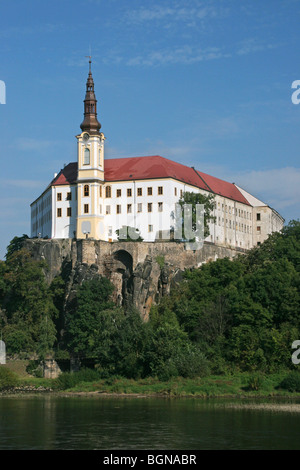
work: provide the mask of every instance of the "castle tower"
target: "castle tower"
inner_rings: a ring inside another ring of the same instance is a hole
[[[91,70],[91,60],[89,60],[89,72],[86,84],[86,93],[84,103],[84,119],[81,125],[82,133],[76,136],[78,143],[78,164],[77,187],[77,238],[90,238],[101,239],[104,231],[103,222],[103,217],[100,213],[100,198],[102,198],[102,188],[104,181],[104,143],[105,139],[104,134],[100,132],[101,126],[97,118],[97,102],[94,90],[94,82]]]

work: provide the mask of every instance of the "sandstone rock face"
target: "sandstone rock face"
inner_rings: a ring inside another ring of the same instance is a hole
[[[91,239],[77,240],[64,239],[54,240],[29,239],[25,241],[25,246],[32,254],[33,258],[39,260],[44,259],[48,265],[45,275],[48,283],[61,273],[67,281],[65,300],[65,308],[71,308],[76,292],[76,287],[86,280],[101,276],[108,277],[115,287],[114,301],[127,309],[133,307],[139,311],[143,319],[147,321],[152,304],[158,303],[162,296],[168,295],[171,288],[181,281],[184,270],[196,268],[207,262],[226,257],[232,258],[242,252],[221,246],[206,244],[199,250],[187,250],[185,243],[167,242],[157,242],[153,243],[141,242],[118,242],[110,243]]]

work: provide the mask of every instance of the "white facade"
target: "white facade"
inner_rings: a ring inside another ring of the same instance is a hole
[[[134,227],[138,229],[144,241],[151,242],[161,238],[168,239],[170,228],[174,226],[174,217],[175,205],[186,191],[209,195],[209,192],[170,178],[159,179],[101,183],[100,198],[93,203],[97,209],[97,214],[103,225],[99,239],[107,241],[117,241],[116,231],[124,226]],[[284,220],[277,212],[245,191],[239,188],[251,205],[244,204],[215,194],[215,207],[212,214],[215,218],[215,222],[209,224],[210,234],[205,241],[220,245],[245,249],[249,249],[256,245],[261,243],[272,233],[280,230],[283,226]],[[31,205],[32,223],[31,237],[66,238],[72,238],[76,236],[77,214],[77,184],[67,185],[51,186]],[[81,204],[93,205],[89,197],[82,198]],[[110,191],[105,190],[110,186]]]

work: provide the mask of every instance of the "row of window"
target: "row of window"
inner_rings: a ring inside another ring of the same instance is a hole
[[[51,195],[49,195],[38,204],[34,206],[33,205],[32,211],[31,213],[33,218],[38,216],[38,214],[46,209],[51,203]]]
[[[111,198],[112,196],[112,190],[111,186],[106,186],[105,189],[105,197],[107,198]],[[153,189],[152,187],[147,187],[147,194],[148,196],[152,196],[154,194]],[[137,191],[137,196],[143,196],[143,188],[138,186]],[[131,188],[127,188],[126,192],[127,196],[128,197],[132,197],[133,193]],[[159,195],[163,195],[163,186],[159,186],[157,189],[157,194]],[[117,198],[122,197],[122,189],[117,189],[116,192],[116,196]],[[100,197],[102,197],[101,186],[100,188]]]
[[[245,210],[240,209],[229,206],[222,204],[222,209],[219,201],[218,203],[218,210],[224,212],[234,215],[251,220],[252,217],[251,212],[248,212]]]
[[[147,212],[150,213],[153,211],[153,203],[148,203],[147,206]],[[89,204],[84,204],[83,208],[84,210],[84,214],[88,214],[89,212]],[[117,204],[116,209],[116,214],[121,214],[122,212],[122,206]],[[68,207],[66,211],[67,218],[72,216],[72,208]],[[127,212],[128,214],[132,213],[133,205],[131,204],[127,204]],[[105,212],[107,215],[111,214],[111,206],[107,205],[109,206],[105,206]],[[158,208],[158,212],[163,212],[163,203],[159,202],[157,206]],[[142,212],[143,208],[142,204],[139,203],[137,206],[137,210],[140,214]],[[57,208],[57,217],[62,217],[62,208]],[[102,205],[100,205],[100,215],[102,212]]]
[[[49,211],[45,214],[35,222],[32,225],[32,231],[34,232],[40,228],[46,223],[51,221],[51,211]]]
[[[67,192],[66,196],[66,200],[71,201],[72,199],[72,194],[71,192]],[[62,193],[57,193],[57,200],[58,202],[62,201]]]
[[[71,217],[72,215],[72,208],[70,207],[68,207],[66,211],[66,213],[67,217]],[[57,217],[60,217],[58,218],[62,217],[62,208],[57,208]]]
[[[248,225],[241,223],[236,222],[226,219],[226,227],[230,229],[235,229],[236,231],[240,231],[246,233],[251,233],[252,229],[252,227]],[[218,217],[218,225],[221,226],[221,225],[224,226],[224,218],[222,218],[222,223],[220,217]]]
[[[147,206],[147,212],[149,213],[153,212],[153,208],[154,204],[152,203],[148,203]],[[163,202],[158,202],[157,204],[157,208],[158,212],[163,212]],[[143,204],[138,202],[137,207],[137,212],[139,213],[143,212]],[[109,215],[110,213],[111,215],[111,206],[106,204],[105,209],[105,214]],[[133,204],[127,204],[127,213],[132,213],[133,209]],[[121,215],[122,211],[122,206],[120,205],[116,205],[116,213]],[[100,213],[102,213],[102,205],[100,205]]]

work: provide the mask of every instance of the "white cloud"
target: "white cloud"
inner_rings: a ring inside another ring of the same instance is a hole
[[[139,55],[128,60],[127,63],[128,66],[137,66],[141,65],[150,66],[177,64],[191,64],[203,61],[214,60],[222,58],[226,58],[230,56],[230,54],[224,53],[220,48],[214,47],[209,47],[204,49],[187,45],[173,48],[168,48],[150,52],[146,55]]]

